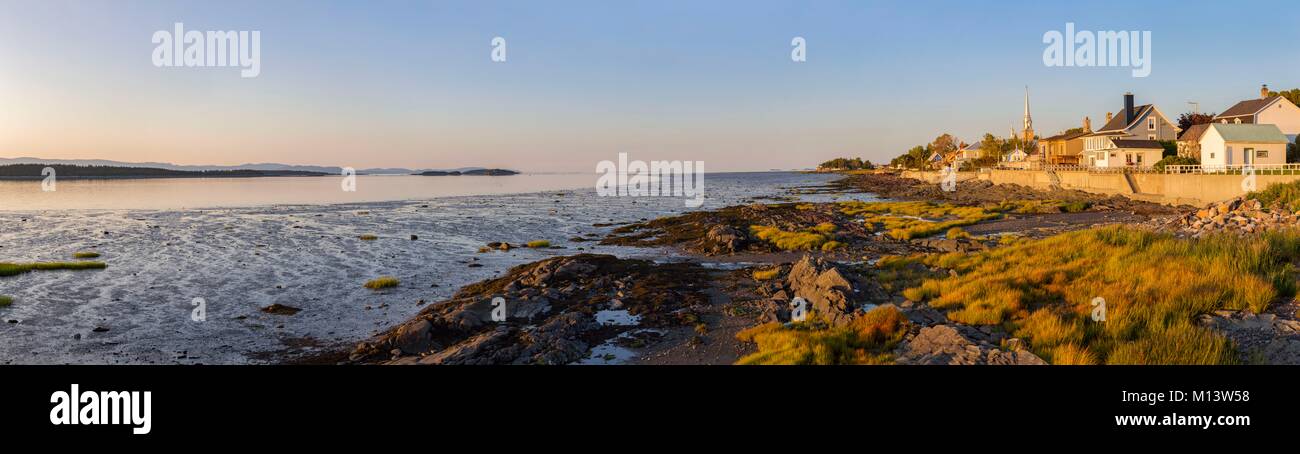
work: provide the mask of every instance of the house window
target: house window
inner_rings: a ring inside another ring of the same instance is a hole
[[[1209,155],[1210,160],[1215,158],[1215,153],[1211,152]]]
[[[1146,137],[1148,137],[1148,140],[1156,140],[1156,135],[1152,134],[1150,134]]]
[[[1156,130],[1156,119],[1154,118],[1148,118],[1148,130],[1152,130],[1152,131]]]
[[[1258,158],[1267,158],[1268,156],[1268,151],[1265,149],[1258,149],[1260,150],[1255,150],[1255,157]]]
[[[1236,118],[1238,119],[1234,119],[1234,123],[1237,124],[1241,124],[1242,122],[1240,118]]]

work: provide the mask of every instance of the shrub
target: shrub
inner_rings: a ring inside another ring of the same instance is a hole
[[[383,276],[369,281],[364,284],[364,287],[369,289],[376,290],[394,287],[400,285],[400,280],[391,276]]]
[[[1268,207],[1275,205],[1294,211],[1300,210],[1300,181],[1286,183],[1268,185],[1264,190],[1249,193],[1246,197],[1250,199],[1258,200],[1263,206]]]

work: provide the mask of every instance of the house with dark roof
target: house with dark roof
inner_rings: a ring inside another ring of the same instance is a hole
[[[1239,102],[1215,117],[1213,122],[1223,124],[1275,124],[1293,143],[1300,132],[1300,108],[1286,98],[1279,96],[1269,96],[1267,85],[1261,87],[1261,98],[1248,100]]]
[[[1059,134],[1042,139],[1037,142],[1038,152],[1042,157],[1045,164],[1054,165],[1079,165],[1084,146],[1084,138],[1092,134],[1090,120],[1085,116],[1082,128],[1077,131]]]
[[[1124,96],[1124,107],[1119,113],[1112,116],[1108,114],[1107,123],[1100,129],[1084,137],[1084,150],[1080,162],[1095,167],[1150,167],[1162,158],[1163,148],[1159,142],[1164,141],[1174,141],[1178,136],[1179,128],[1154,105],[1135,105],[1133,94],[1127,92]]]
[[[1271,164],[1284,164],[1286,160],[1286,146],[1290,141],[1275,124],[1259,124],[1213,123],[1208,125],[1201,137],[1201,164],[1205,169],[1221,168],[1246,164],[1258,165]]]

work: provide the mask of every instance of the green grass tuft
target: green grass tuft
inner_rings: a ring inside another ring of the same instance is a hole
[[[0,263],[0,277],[12,276],[26,273],[34,271],[65,270],[106,269],[106,264],[102,262],[35,262],[33,263]]]
[[[12,297],[0,295],[0,307],[5,307],[10,306],[13,302],[14,301]]]
[[[82,252],[75,252],[73,255],[74,258],[79,259],[91,259],[98,258],[102,255],[98,252],[84,251]]]
[[[546,240],[537,240],[526,243],[526,246],[530,248],[547,248],[551,246],[550,241]]]
[[[391,276],[383,276],[369,281],[364,284],[364,287],[369,289],[376,290],[394,287],[400,285],[400,280]]]
[[[364,234],[357,237],[361,240],[366,241],[373,241],[378,239],[379,238],[375,235],[369,234]]]
[[[758,351],[740,359],[737,364],[750,365],[776,365],[887,364],[892,362],[892,357],[889,353],[908,331],[908,320],[895,306],[888,305],[878,307],[853,319],[849,324],[834,328],[819,320],[811,318],[804,322],[793,323],[788,326],[773,322],[748,329],[736,334],[740,341],[757,343]]]

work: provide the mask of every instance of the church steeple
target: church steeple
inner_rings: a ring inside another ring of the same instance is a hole
[[[1022,136],[1022,140],[1025,142],[1033,141],[1034,133],[1029,103],[1029,91],[1027,86],[1025,87],[1024,108],[1024,115]]]

